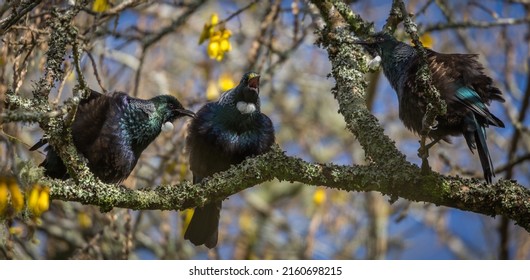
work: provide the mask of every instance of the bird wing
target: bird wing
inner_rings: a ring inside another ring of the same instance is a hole
[[[498,88],[494,86],[492,79],[484,73],[484,67],[477,61],[478,55],[476,54],[445,54],[436,52],[432,50],[428,49],[427,54],[430,69],[433,75],[433,80],[438,80],[446,82],[457,82],[461,84],[461,86],[466,86],[475,90],[485,104],[489,104],[492,100],[496,100],[500,102],[504,102],[504,98],[502,97],[502,93]]]
[[[100,134],[102,128],[107,118],[107,113],[109,112],[110,106],[115,98],[114,95],[104,95],[91,89],[91,92],[87,98],[81,101],[78,107],[75,119],[72,125],[72,134],[74,138],[74,141],[79,150],[84,154],[87,154],[82,150],[91,146]]]
[[[120,92],[115,92],[105,95],[93,92],[82,106],[79,107],[77,116],[72,126],[72,132],[77,149],[89,160],[91,170],[100,177],[103,181],[110,182],[119,182],[125,179],[134,167],[137,161],[137,157],[131,149],[128,136],[123,134],[121,128],[121,120],[124,116],[126,110],[134,98],[129,97],[126,93]]]
[[[90,89],[90,92],[87,98],[81,100],[78,106],[75,120],[72,127],[81,126],[81,130],[82,129],[90,130],[85,134],[90,135],[96,135],[92,132],[99,130],[102,122],[97,120],[96,118],[103,118],[105,117],[99,114],[102,110],[101,108],[106,105],[105,102],[98,102],[94,100],[109,100],[105,96],[100,93]],[[37,150],[48,143],[48,139],[42,138],[28,150],[32,151]],[[84,118],[79,118],[78,115],[85,115],[86,111],[93,112],[92,117]],[[89,105],[96,102],[97,106]],[[94,140],[92,139],[84,139],[87,141]],[[100,108],[97,110],[92,110],[92,109]]]
[[[441,94],[445,94],[444,98],[446,102],[454,100],[475,113],[479,117],[478,121],[483,120],[484,123],[500,127],[504,127],[503,122],[492,114],[490,112],[486,106],[493,100],[504,101],[501,91],[493,85],[492,79],[483,73],[484,68],[477,60],[478,55],[474,54],[444,54],[429,50],[427,51],[429,65],[435,85],[439,90]]]
[[[473,90],[467,87],[461,87],[456,90],[455,96],[457,100],[467,108],[474,112],[477,116],[481,117],[487,121],[485,123],[500,127],[504,127],[504,123],[499,119],[492,114],[490,112],[478,94]]]

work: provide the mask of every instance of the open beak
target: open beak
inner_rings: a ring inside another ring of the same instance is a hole
[[[260,76],[256,74],[250,78],[249,77],[248,83],[248,87],[257,90],[259,87],[259,82]]]
[[[192,111],[184,109],[177,109],[176,111],[181,114],[184,115],[186,115],[193,118],[196,118],[196,114]]]

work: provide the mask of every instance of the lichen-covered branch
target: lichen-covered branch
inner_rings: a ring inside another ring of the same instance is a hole
[[[35,83],[35,87],[33,91],[33,98],[24,98],[13,92],[7,91],[7,102],[10,109],[2,114],[2,122],[17,120],[27,121],[31,119],[38,122],[47,135],[48,142],[52,145],[63,160],[73,178],[82,181],[88,180],[93,181],[93,176],[77,153],[72,141],[69,129],[69,125],[63,120],[62,115],[66,113],[75,114],[75,109],[79,101],[77,97],[71,98],[66,101],[64,106],[59,108],[51,108],[48,102],[48,96],[55,83],[60,81],[63,77],[64,73],[62,66],[66,55],[68,46],[77,45],[73,43],[77,38],[77,31],[71,23],[74,17],[79,13],[81,6],[75,6],[63,10],[55,9],[51,11],[52,16],[47,23],[47,27],[51,30],[51,35],[48,43],[49,48],[46,54],[46,63],[43,76]],[[31,110],[32,114],[23,113]],[[36,117],[42,117],[38,119],[32,119]],[[78,58],[77,53],[73,56]],[[69,119],[73,118],[72,114]]]
[[[348,191],[377,191],[392,197],[397,196],[413,201],[423,201],[492,216],[503,215],[515,221],[522,227],[530,232],[530,191],[512,181],[501,181],[494,185],[487,185],[475,179],[464,179],[456,177],[447,177],[436,174],[421,175],[419,168],[400,170],[384,167],[374,164],[363,166],[345,166],[330,164],[309,163],[295,157],[287,156],[277,145],[271,151],[255,158],[250,158],[226,171],[219,173],[195,186],[188,181],[173,185],[163,185],[150,189],[133,190],[123,186],[109,185],[98,182],[87,184],[77,184],[72,180],[63,181],[59,180],[42,179],[32,166],[27,166],[21,169],[21,176],[26,180],[37,180],[51,187],[51,198],[100,206],[103,211],[108,211],[115,207],[119,207],[140,210],[156,209],[161,210],[179,210],[202,205],[209,202],[222,199],[255,185],[276,178],[283,181],[297,181],[308,185],[323,186]]]
[[[477,21],[471,20],[459,22],[450,22],[438,23],[430,25],[425,26],[421,29],[422,33],[426,33],[435,31],[439,31],[448,29],[469,28],[489,28],[499,26],[503,26],[523,24],[528,24],[530,21],[530,19],[526,18],[499,18],[492,22],[484,21]]]
[[[20,3],[15,3],[18,1],[13,1],[12,5],[19,7],[14,8],[15,12],[11,13],[9,17],[0,21],[0,36],[4,35],[8,30],[12,26],[18,22],[19,20],[42,2],[42,0],[29,0],[25,1],[20,1]]]
[[[445,115],[447,110],[445,101],[441,97],[437,89],[432,82],[432,76],[427,61],[427,53],[419,37],[416,23],[412,19],[408,12],[404,3],[402,0],[393,0],[390,15],[384,28],[392,32],[394,31],[399,23],[403,22],[406,31],[411,37],[417,51],[420,55],[422,62],[417,74],[418,86],[422,88],[425,93],[426,100],[428,102],[426,106],[425,115],[423,115],[419,155],[422,157],[422,169],[425,171],[429,169],[428,164],[428,150],[426,147],[426,140],[433,126],[435,126],[436,117],[440,115]]]
[[[331,90],[339,104],[339,112],[343,115],[349,130],[357,137],[365,152],[367,158],[375,163],[388,164],[396,161],[406,165],[405,156],[395,148],[394,142],[385,135],[377,120],[366,107],[364,96],[367,85],[362,69],[366,68],[363,55],[358,46],[354,43],[355,39],[349,30],[345,28],[346,24],[339,13],[329,1],[312,1],[320,10],[327,27],[320,31],[321,38],[318,42],[321,46],[327,49],[332,66],[332,75],[336,82],[336,86]]]

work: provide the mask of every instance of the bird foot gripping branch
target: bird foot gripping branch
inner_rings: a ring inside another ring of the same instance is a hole
[[[422,159],[422,163],[421,168],[422,174],[427,174],[431,169],[429,165],[428,159],[429,155],[429,149],[439,141],[434,141],[427,145],[426,146],[427,138],[432,130],[437,128],[438,123],[436,119],[436,115],[433,111],[433,105],[430,103],[428,103],[425,110],[425,113],[422,120],[422,128],[420,134],[421,138],[419,142],[420,146],[418,150],[418,156]]]

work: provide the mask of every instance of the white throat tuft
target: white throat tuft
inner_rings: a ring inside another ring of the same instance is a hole
[[[248,103],[243,101],[239,101],[236,105],[238,110],[243,114],[248,114],[253,113],[256,109],[256,105],[253,103]]]
[[[165,122],[162,126],[161,128],[162,132],[167,133],[172,132],[174,128],[174,125],[170,122]]]
[[[382,59],[379,55],[377,56],[368,62],[368,68],[373,71],[375,71],[380,67]]]

